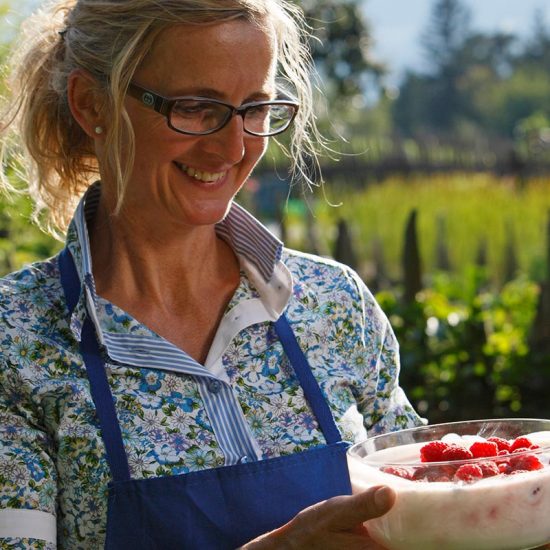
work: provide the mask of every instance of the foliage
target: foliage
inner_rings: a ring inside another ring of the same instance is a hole
[[[61,243],[46,235],[37,227],[30,222],[32,210],[32,203],[28,197],[21,195],[15,195],[8,199],[4,197],[0,201],[0,276],[19,268],[28,263],[51,256],[60,249]]]
[[[471,292],[464,292],[464,278],[458,286],[448,274],[437,274],[432,287],[419,293],[414,303],[406,305],[400,300],[398,291],[382,291],[377,297],[390,319],[401,345],[402,374],[401,383],[416,407],[433,422],[440,422],[471,418],[484,418],[508,416],[547,416],[547,389],[550,383],[550,364],[548,355],[538,355],[529,348],[528,339],[535,312],[538,286],[524,277],[520,277],[508,283],[497,293],[486,290],[484,271],[473,267],[468,270],[467,282]]]
[[[330,203],[342,205],[334,208],[319,194],[319,199],[310,201],[317,230],[317,238],[320,250],[333,250],[338,221],[342,219],[347,221],[356,246],[360,273],[369,283],[383,268],[386,285],[390,286],[401,280],[401,258],[406,220],[413,209],[418,210],[418,229],[421,261],[424,275],[424,286],[429,287],[433,275],[440,265],[441,245],[445,245],[450,271],[465,277],[467,268],[481,261],[486,265],[492,286],[499,287],[508,276],[507,266],[511,249],[514,253],[518,270],[537,282],[546,278],[546,225],[550,209],[550,182],[543,177],[522,182],[510,178],[481,173],[475,174],[464,173],[427,175],[391,176],[379,183],[360,179],[369,176],[356,173],[357,187],[339,186],[330,181],[324,191]],[[288,211],[287,222],[290,246],[308,249],[306,221]],[[484,249],[484,258],[479,260]]]
[[[469,24],[469,12],[461,0],[436,0],[433,5],[431,17],[423,37],[423,44],[426,51],[427,67],[425,73],[410,71],[405,77],[400,87],[400,95],[395,102],[393,112],[396,129],[408,136],[418,137],[427,133],[466,138],[485,136],[489,138],[499,137],[512,143],[515,130],[522,121],[537,111],[549,115],[547,98],[550,90],[547,68],[550,57],[550,34],[541,13],[537,17],[531,38],[522,44],[514,34],[500,32],[489,34],[472,31]]]
[[[356,0],[301,0],[300,4],[312,29],[314,38],[311,45],[313,59],[322,79],[324,91],[331,101],[344,102],[350,98],[363,93],[368,82],[376,82],[385,71],[384,66],[373,60],[370,53],[371,45],[371,34],[369,26],[361,11],[361,3]]]
[[[379,185],[371,185],[365,190],[343,190],[330,196],[344,204],[337,209],[322,203],[312,203],[318,250],[329,255],[342,235],[337,227],[346,221],[361,275],[377,291],[376,296],[389,318],[401,345],[402,385],[416,407],[432,422],[507,416],[547,417],[547,389],[550,385],[550,355],[548,346],[537,347],[532,344],[535,316],[542,286],[547,279],[548,215],[550,207],[550,182],[539,178],[517,187],[512,181],[485,174],[474,175],[457,174],[405,179],[391,178]],[[412,298],[406,299],[403,273],[400,260],[403,253],[406,223],[413,208],[418,210],[418,240],[424,274],[420,291]],[[287,243],[311,251],[304,220],[308,211],[290,202],[287,215]],[[439,247],[443,243],[447,248],[448,263],[444,272]],[[380,278],[380,270],[387,276]]]

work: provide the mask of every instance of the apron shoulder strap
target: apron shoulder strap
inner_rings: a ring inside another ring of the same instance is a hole
[[[328,444],[330,444],[342,441],[341,436],[329,407],[312,372],[308,362],[296,339],[295,335],[285,314],[283,314],[274,324],[276,331],[304,392],[304,394],[316,417],[322,431]]]
[[[112,476],[115,481],[122,481],[130,479],[129,467],[126,453],[124,449],[121,432],[101,353],[93,324],[88,314],[83,324],[81,336],[80,349],[85,365],[90,385],[90,389],[99,421],[108,461]],[[59,266],[62,286],[70,313],[74,310],[79,299],[81,290],[81,283],[70,251],[65,247],[59,255]]]

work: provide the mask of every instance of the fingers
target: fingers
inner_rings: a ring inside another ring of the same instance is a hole
[[[334,497],[303,510],[289,522],[283,526],[252,541],[239,550],[245,550],[318,549],[380,549],[381,547],[372,541],[363,527],[363,523],[368,520],[383,515],[392,507],[395,500],[395,493],[391,488],[384,486],[376,486],[356,495]]]
[[[326,507],[327,520],[333,530],[346,530],[351,529],[366,521],[383,515],[389,511],[395,502],[395,493],[390,487],[382,486],[372,487],[361,493],[350,496],[335,497],[324,502],[322,506]]]

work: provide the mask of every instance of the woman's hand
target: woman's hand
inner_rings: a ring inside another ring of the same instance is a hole
[[[240,550],[259,550],[310,549],[314,548],[320,550],[343,549],[348,550],[383,550],[383,548],[372,540],[363,524],[366,520],[378,517],[386,513],[392,506],[395,500],[395,493],[388,487],[377,486],[369,489],[362,493],[350,496],[338,496],[316,504],[303,510],[285,525],[244,545]]]

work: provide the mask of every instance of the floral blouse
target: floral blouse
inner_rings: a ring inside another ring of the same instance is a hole
[[[133,479],[175,475],[235,463],[246,454],[256,460],[299,452],[325,443],[323,436],[274,331],[273,323],[284,310],[333,414],[344,440],[355,442],[375,434],[414,426],[421,423],[398,384],[399,363],[398,346],[387,319],[355,271],[333,261],[286,249],[260,223],[235,203],[217,231],[233,248],[241,264],[241,281],[227,308],[204,366],[198,363],[125,312],[95,294],[86,222],[93,215],[99,192],[97,185],[83,199],[68,230],[67,245],[75,260],[82,284],[81,299],[72,316],[68,312],[60,282],[57,257],[33,264],[0,281],[0,433],[0,548],[37,548],[96,549],[102,547],[105,536],[109,469],[85,370],[78,346],[83,316],[90,313],[106,355],[106,367]],[[217,404],[222,395],[227,409],[220,413]]]

